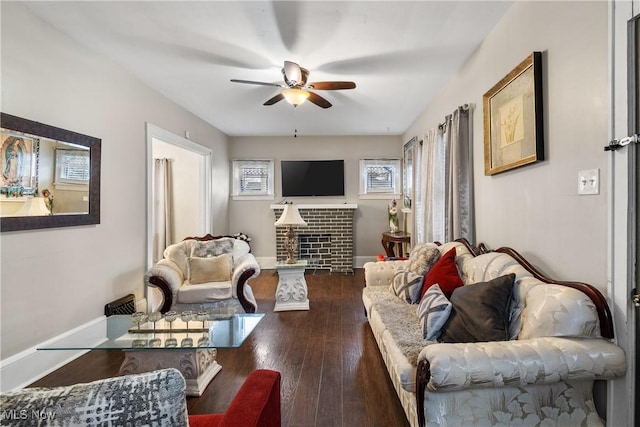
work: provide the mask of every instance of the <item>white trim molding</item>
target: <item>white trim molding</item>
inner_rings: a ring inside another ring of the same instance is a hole
[[[88,352],[90,350],[39,350],[37,349],[63,339],[73,334],[79,337],[85,337],[88,341],[93,337],[106,336],[106,316],[101,316],[95,319],[39,344],[0,361],[0,393],[21,389]]]

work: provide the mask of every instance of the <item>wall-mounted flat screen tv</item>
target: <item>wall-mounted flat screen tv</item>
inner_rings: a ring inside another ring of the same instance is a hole
[[[344,196],[344,160],[309,160],[305,161],[281,161],[282,183],[282,193],[283,197],[306,196]]]

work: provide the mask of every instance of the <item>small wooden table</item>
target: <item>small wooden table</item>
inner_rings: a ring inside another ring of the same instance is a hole
[[[403,231],[394,232],[388,231],[382,233],[382,242],[381,242],[387,256],[390,257],[402,257],[406,255],[406,251],[410,242],[411,235]],[[394,248],[397,243],[399,248],[399,252],[396,256]]]

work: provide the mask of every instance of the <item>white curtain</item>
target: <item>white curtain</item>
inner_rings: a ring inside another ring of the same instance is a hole
[[[153,216],[153,261],[154,263],[163,258],[164,249],[173,242],[172,202],[172,184],[171,163],[170,159],[163,158],[161,159],[154,159],[153,188],[153,205],[154,209]]]
[[[419,160],[420,168],[420,183],[416,197],[415,218],[416,242],[440,241],[445,242],[464,237],[473,243],[475,239],[475,225],[473,195],[473,166],[471,132],[470,107],[466,105],[460,107],[445,119],[443,123],[427,132],[424,138]]]

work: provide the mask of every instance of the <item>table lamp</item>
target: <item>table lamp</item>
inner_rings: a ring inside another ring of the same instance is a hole
[[[307,224],[301,217],[297,207],[291,204],[286,204],[279,219],[275,222],[275,226],[288,226],[284,236],[285,237],[284,244],[287,255],[286,264],[292,264],[296,263],[295,255],[297,250],[297,238],[293,230],[293,226],[306,226]]]

